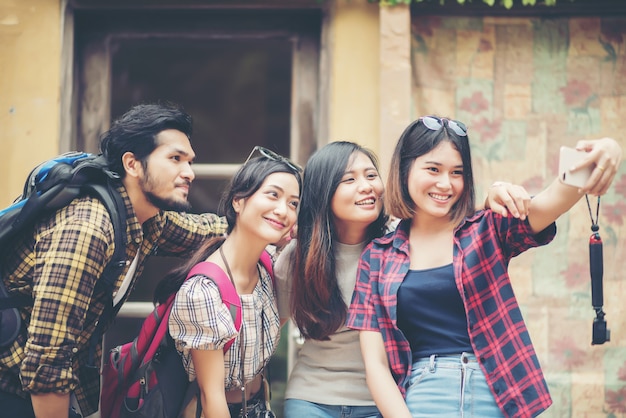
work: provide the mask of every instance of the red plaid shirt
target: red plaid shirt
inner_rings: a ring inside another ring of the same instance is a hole
[[[453,264],[457,286],[463,300],[468,320],[468,331],[474,351],[497,403],[506,417],[535,417],[550,406],[552,402],[534,349],[511,285],[507,270],[510,259],[531,248],[547,244],[554,238],[556,227],[554,223],[537,235],[533,234],[527,221],[503,217],[488,210],[479,212],[464,221],[455,231]],[[366,247],[360,259],[355,290],[347,319],[347,326],[355,329],[381,332],[393,376],[402,394],[406,393],[412,361],[410,344],[397,326],[397,292],[409,269],[409,234],[410,220],[403,220],[395,231],[375,240]]]

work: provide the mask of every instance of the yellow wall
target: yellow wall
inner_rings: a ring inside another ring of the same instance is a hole
[[[61,33],[60,0],[0,0],[0,155],[2,159],[0,166],[0,207],[4,207],[14,199],[21,191],[24,179],[33,165],[58,153],[59,145],[59,104],[61,48]]]
[[[34,165],[60,152],[59,138],[62,22],[61,17],[61,0],[0,0],[0,154],[4,157],[0,169],[0,207],[6,206],[20,193],[25,176]],[[380,120],[380,103],[379,5],[365,0],[330,0],[330,8],[328,41],[329,55],[329,136],[321,141],[354,140],[379,152]]]
[[[328,39],[330,73],[329,137],[321,140],[335,141],[340,140],[351,140],[378,151],[379,137],[379,78],[379,7],[377,3],[370,3],[365,0],[333,0],[330,10],[330,21]]]

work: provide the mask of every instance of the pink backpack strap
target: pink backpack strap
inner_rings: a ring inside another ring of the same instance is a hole
[[[218,288],[223,301],[229,309],[234,321],[235,328],[239,333],[242,323],[242,311],[241,302],[234,286],[224,271],[217,265],[211,262],[204,261],[197,264],[193,267],[187,276],[187,279],[200,274],[209,278],[214,281]],[[273,263],[270,254],[264,250],[260,257],[260,261],[263,266],[269,273],[272,280],[272,284],[275,290],[275,282],[273,268]],[[234,341],[234,338],[224,345],[224,353],[228,350]]]
[[[195,265],[188,274],[187,278],[200,274],[210,278],[217,286],[223,302],[228,308],[234,320],[235,329],[239,332],[242,324],[242,311],[241,302],[234,286],[224,271],[217,265],[211,262],[204,261]],[[224,347],[224,353],[228,350],[234,341],[234,337],[232,340],[228,341]]]
[[[264,250],[261,255],[260,257],[260,261],[263,266],[268,272],[269,273],[272,280],[272,283],[275,289],[275,281],[273,269],[273,262],[269,253],[265,250]]]

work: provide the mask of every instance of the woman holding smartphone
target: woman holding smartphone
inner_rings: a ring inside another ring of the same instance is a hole
[[[622,158],[622,149],[615,140],[608,138],[592,141],[579,141],[577,148],[586,152],[586,157],[575,169],[590,166],[594,171],[582,190],[562,183],[559,177],[532,199],[526,219],[504,216],[491,210],[475,211],[474,182],[467,128],[461,122],[435,116],[425,116],[411,123],[400,137],[393,155],[385,202],[390,214],[402,220],[395,231],[375,240],[364,249],[358,269],[358,278],[347,321],[348,328],[359,330],[368,386],[383,417],[421,418],[437,416],[454,417],[535,417],[551,404],[550,395],[507,273],[509,260],[528,249],[549,243],[556,233],[555,219],[570,209],[586,193],[600,195],[607,192]]]
[[[347,311],[355,285],[357,267],[362,250],[373,239],[382,236],[389,227],[383,205],[384,185],[379,173],[377,159],[372,152],[355,143],[340,141],[327,144],[313,155],[306,164],[303,177],[303,192],[298,219],[297,238],[282,251],[276,263],[276,275],[279,288],[279,306],[282,319],[293,318],[304,339],[287,385],[285,407],[285,418],[339,418],[344,417],[361,418],[378,416],[378,410],[365,382],[365,366],[360,355],[359,333],[345,326]],[[506,210],[501,204],[505,204],[518,216],[524,216],[528,197],[524,189],[517,186],[504,184],[490,189],[488,203],[499,210]]]

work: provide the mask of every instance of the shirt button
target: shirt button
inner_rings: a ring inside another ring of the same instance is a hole
[[[142,239],[138,237],[134,239],[135,243],[140,244],[142,240]]]
[[[73,349],[72,347],[72,352],[75,353],[79,352],[78,351],[78,348],[74,347]]]
[[[117,295],[117,291],[114,291],[112,294],[113,298],[114,297]]]
[[[131,261],[130,263],[130,260],[126,260],[125,265],[126,263],[126,266],[130,265]]]

